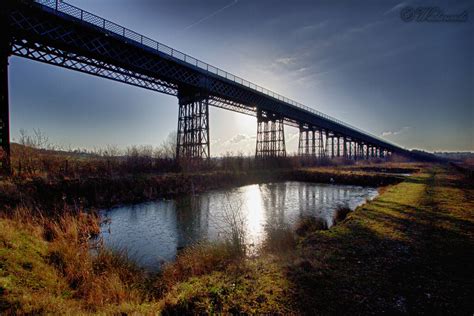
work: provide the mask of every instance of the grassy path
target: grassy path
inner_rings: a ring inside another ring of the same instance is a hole
[[[294,300],[300,303],[300,311],[307,313],[403,313],[470,314],[474,309],[472,298],[474,274],[470,267],[474,252],[474,209],[473,188],[458,173],[435,167],[425,173],[416,175],[404,182],[389,188],[381,196],[357,210],[341,225],[328,231],[315,232],[304,239],[299,250],[299,261],[290,267],[288,274],[294,285]]]

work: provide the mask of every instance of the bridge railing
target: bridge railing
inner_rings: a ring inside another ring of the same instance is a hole
[[[98,16],[74,6],[59,0],[35,0],[33,1],[53,10],[60,14],[65,14],[91,24],[104,30],[133,41],[150,49],[158,51],[201,69],[232,81],[241,85],[257,91],[281,101],[307,111],[320,117],[357,131],[363,134],[370,136],[386,143],[391,143],[383,139],[321,112],[260,86],[204,62],[161,43]]]

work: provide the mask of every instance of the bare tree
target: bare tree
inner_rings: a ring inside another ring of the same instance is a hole
[[[176,157],[177,134],[176,132],[175,132],[171,132],[156,151],[156,156],[157,158],[168,159],[175,159]]]

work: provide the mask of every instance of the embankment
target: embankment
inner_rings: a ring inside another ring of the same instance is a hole
[[[336,168],[328,169],[311,168],[290,170],[285,169],[239,172],[230,172],[222,171],[199,173],[173,173],[160,175],[150,174],[142,174],[117,177],[89,177],[78,179],[67,179],[51,180],[39,177],[25,180],[13,179],[0,182],[0,204],[11,209],[18,205],[25,205],[45,209],[53,210],[62,208],[66,204],[90,208],[108,207],[126,203],[136,203],[161,198],[169,198],[179,195],[201,192],[214,189],[233,187],[250,184],[278,181],[301,181],[369,186],[382,186],[403,181],[403,177],[394,175],[369,172],[362,172],[342,171]]]

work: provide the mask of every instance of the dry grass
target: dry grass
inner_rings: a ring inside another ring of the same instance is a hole
[[[175,315],[208,314],[290,314],[294,313],[296,303],[290,301],[288,293],[290,285],[285,277],[284,272],[277,260],[273,260],[271,256],[266,256],[260,258],[243,260],[229,264],[223,271],[213,271],[200,276],[192,277],[175,285],[162,299],[163,313]]]
[[[266,236],[259,250],[260,253],[266,253],[282,255],[286,254],[293,251],[296,247],[297,243],[297,237],[293,228],[289,225],[278,225],[274,226],[266,226]]]
[[[215,271],[223,271],[230,264],[238,261],[242,259],[241,253],[237,251],[226,242],[217,242],[213,243],[207,242],[203,242],[186,248],[177,256],[176,260],[165,265],[162,271],[161,276],[156,285],[161,293],[172,288],[175,285],[192,277],[203,275]]]
[[[309,233],[311,232],[323,230],[327,230],[328,228],[328,223],[323,219],[318,217],[310,216],[304,216],[299,219],[295,226],[295,231],[298,236],[304,236]]]
[[[37,313],[68,313],[72,314],[100,312],[111,313],[130,309],[141,310],[147,298],[143,290],[145,274],[123,255],[106,249],[91,239],[99,231],[97,216],[82,212],[74,213],[67,213],[55,220],[37,215],[32,215],[31,211],[19,208],[9,215],[3,215],[0,219],[0,313],[12,314]]]

